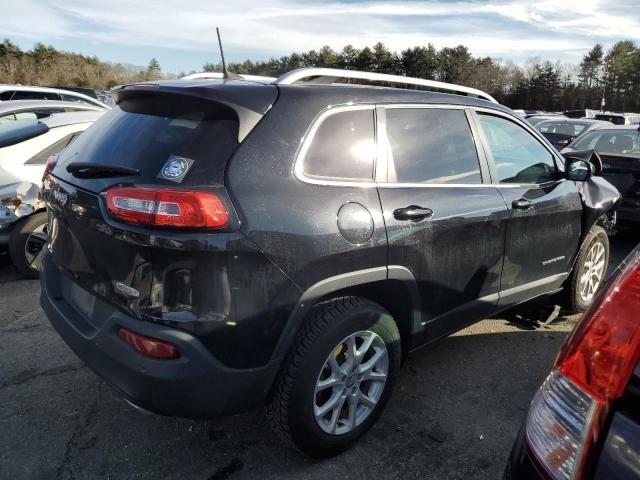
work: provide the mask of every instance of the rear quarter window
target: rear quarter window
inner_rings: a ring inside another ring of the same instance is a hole
[[[238,120],[236,114],[228,107],[209,101],[179,95],[161,94],[155,93],[124,100],[94,123],[88,130],[67,148],[59,158],[59,166],[69,161],[96,163],[135,168],[141,172],[136,182],[160,183],[168,181],[157,177],[170,157],[183,157],[194,161],[181,183],[183,185],[206,185],[223,183],[225,165],[238,145]]]
[[[373,109],[368,108],[343,111],[334,113],[321,120],[311,133],[310,142],[302,152],[302,170],[305,176],[314,178],[339,179],[354,181],[372,181],[374,173],[375,152],[374,123]]]

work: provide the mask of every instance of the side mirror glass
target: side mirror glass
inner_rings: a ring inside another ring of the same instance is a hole
[[[566,179],[574,181],[585,181],[589,179],[591,175],[591,168],[590,164],[586,161],[581,159],[573,158],[568,158],[566,165]]]

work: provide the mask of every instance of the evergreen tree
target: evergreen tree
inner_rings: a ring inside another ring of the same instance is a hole
[[[146,78],[149,80],[155,80],[161,78],[162,74],[161,66],[155,57],[150,60],[150,61],[146,69]]]

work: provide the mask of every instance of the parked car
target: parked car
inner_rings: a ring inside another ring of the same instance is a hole
[[[90,97],[81,93],[56,88],[32,86],[14,85],[0,85],[0,102],[14,100],[54,100],[85,103],[86,104],[104,108],[106,105],[98,100]]]
[[[616,125],[640,125],[640,114],[622,113],[606,112],[604,113],[599,113],[594,116],[595,119],[600,120],[608,121]]]
[[[591,119],[585,119],[577,120],[576,119],[562,119],[546,120],[536,124],[535,128],[542,133],[545,138],[555,147],[560,150],[566,147],[574,140],[580,136],[592,130],[614,125],[609,122]]]
[[[112,107],[114,104],[113,100],[109,91],[102,90],[90,88],[80,87],[58,86],[52,88],[56,88],[75,92],[83,94],[100,101],[102,103],[110,107]]]
[[[600,113],[600,111],[591,109],[582,109],[578,110],[571,110],[563,112],[563,114],[565,117],[577,119],[590,118],[594,118],[596,114]]]
[[[507,465],[505,475],[506,480],[588,479],[601,480],[640,480],[640,325],[638,318],[640,299],[640,247],[637,247],[621,265],[588,311],[563,345],[551,371],[532,401],[526,421],[517,438]]]
[[[148,411],[186,417],[216,417],[264,405],[276,429],[305,453],[316,456],[332,455],[349,447],[377,421],[391,395],[402,359],[407,353],[506,308],[538,296],[565,290],[567,308],[581,312],[590,305],[605,271],[591,262],[595,251],[607,258],[609,214],[620,195],[605,179],[595,176],[585,153],[564,160],[536,130],[484,92],[466,87],[398,76],[328,69],[301,69],[267,83],[240,81],[164,81],[113,89],[116,106],[61,154],[45,179],[50,237],[42,256],[41,303],[53,326],[76,354],[129,402]]]
[[[106,110],[106,106],[100,107],[78,102],[67,102],[48,100],[12,100],[0,102],[0,125],[18,120],[36,120],[45,118],[55,113],[59,113],[79,111],[102,111]]]
[[[54,114],[41,120],[19,120],[0,126],[0,246],[8,249],[12,262],[21,273],[29,277],[37,277],[37,271],[32,268],[32,264],[45,241],[47,216],[41,190],[42,179],[47,159],[61,151],[101,115],[103,110]]]
[[[541,122],[549,120],[554,120],[558,119],[565,118],[563,115],[557,114],[538,114],[534,115],[528,116],[526,118],[527,122],[534,126]]]
[[[574,150],[594,149],[598,151],[603,163],[603,176],[621,192],[623,198],[616,208],[619,226],[632,227],[640,225],[640,125],[630,125],[628,126],[614,126],[591,131],[580,137],[566,149],[562,151],[570,154]]]

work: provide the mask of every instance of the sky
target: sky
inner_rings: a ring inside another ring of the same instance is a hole
[[[9,38],[24,49],[30,49],[37,40],[63,50],[98,56],[101,60],[144,66],[155,56],[166,73],[200,71],[204,62],[219,62],[215,26],[220,27],[227,61],[258,60],[329,46],[337,50],[348,44],[360,48],[381,41],[395,51],[418,45],[434,44],[438,48],[463,44],[476,56],[490,56],[523,64],[533,57],[578,63],[583,55],[598,42],[608,46],[624,38],[640,43],[640,9],[638,0],[508,0],[486,1],[409,0],[389,1],[347,0],[326,2],[318,0],[57,0],[1,0],[0,37]]]

